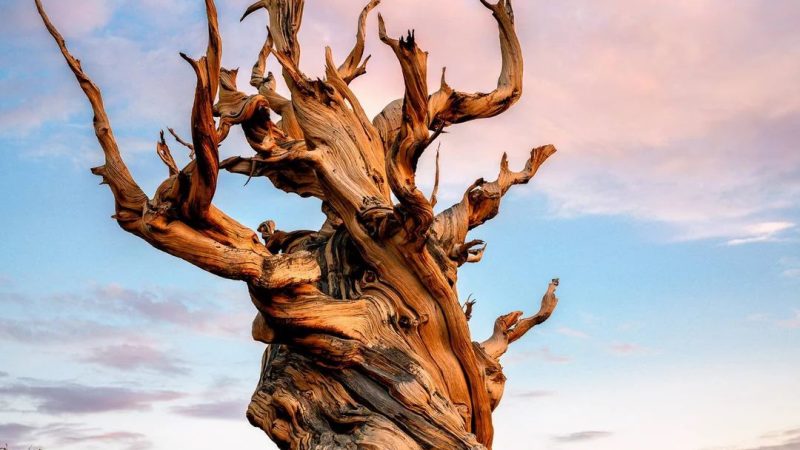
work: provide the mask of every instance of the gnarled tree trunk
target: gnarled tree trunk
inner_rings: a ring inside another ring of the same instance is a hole
[[[36,0],[41,15],[95,112],[94,128],[105,155],[105,165],[92,169],[113,191],[118,225],[158,248],[215,274],[245,282],[257,311],[252,337],[267,344],[261,375],[246,416],[253,425],[262,428],[281,448],[490,449],[493,436],[491,413],[501,399],[505,380],[498,360],[510,343],[549,317],[556,305],[556,279],[551,282],[537,314],[522,320],[518,311],[496,319],[494,335],[481,343],[472,342],[468,326],[473,302],[460,305],[456,287],[458,266],[480,260],[485,246],[480,240],[467,241],[467,232],[495,216],[502,197],[512,185],[527,183],[555,149],[551,146],[535,148],[522,171],[511,171],[504,156],[496,182],[476,181],[466,191],[461,202],[435,215],[435,192],[429,199],[415,184],[417,160],[446,126],[501,114],[519,98],[522,88],[522,57],[509,0],[481,1],[497,20],[503,64],[496,89],[488,93],[462,93],[449,87],[443,77],[439,89],[431,94],[426,83],[426,54],[417,47],[413,32],[398,40],[389,38],[379,15],[380,38],[396,55],[405,80],[405,97],[392,102],[370,121],[348,84],[366,71],[363,57],[366,17],[380,0],[371,0],[359,17],[355,47],[338,67],[327,48],[325,80],[311,80],[299,70],[300,47],[297,38],[303,11],[303,0],[260,0],[247,9],[245,16],[264,8],[269,16],[268,36],[252,72],[251,84],[259,90],[255,96],[237,91],[236,72],[220,67],[221,45],[214,1],[205,0],[210,38],[206,54],[196,60],[182,54],[197,74],[190,143],[174,137],[193,152],[190,164],[178,169],[162,132],[156,150],[170,173],[151,199],[139,188],[124,163],[111,130],[98,87],[86,75]],[[258,235],[212,205],[219,169],[252,177],[266,177],[280,190],[321,199],[326,220],[318,231],[278,231],[272,221],[262,223]],[[235,124],[241,126],[255,155],[219,161],[218,146]],[[273,74],[265,75],[266,59],[273,54],[279,63],[291,98],[278,95]]]

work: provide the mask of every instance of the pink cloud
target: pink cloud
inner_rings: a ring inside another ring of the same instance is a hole
[[[98,365],[131,372],[142,369],[151,370],[166,374],[186,374],[190,371],[185,366],[183,361],[171,354],[149,345],[137,344],[120,344],[93,349],[83,360]]]
[[[518,351],[510,354],[506,359],[510,362],[515,362],[533,359],[555,364],[563,364],[570,363],[573,359],[570,357],[554,353],[547,347],[541,347],[541,348],[533,350]]]
[[[144,434],[128,431],[108,431],[76,423],[49,423],[40,426],[15,423],[0,424],[0,434],[10,449],[22,448],[33,449],[43,448],[52,446],[58,448],[84,448],[88,445],[97,444],[107,448],[123,450],[143,450],[152,448],[152,444]]]
[[[170,410],[177,414],[190,417],[212,419],[235,420],[240,420],[245,416],[248,400],[223,400],[186,405],[176,406]]]
[[[121,387],[91,386],[68,382],[59,384],[31,382],[8,385],[0,387],[0,397],[11,398],[23,397],[32,400],[36,405],[37,412],[47,414],[77,414],[100,413],[115,411],[148,410],[154,403],[167,402],[181,398],[185,395],[174,391],[147,391]]]
[[[784,237],[793,230],[783,227],[765,240],[759,230],[764,224],[793,222],[786,217],[800,194],[800,152],[796,151],[800,136],[800,47],[798,43],[800,9],[793,3],[744,0],[731,7],[719,0],[683,1],[678,3],[568,0],[561,2],[516,2],[515,11],[526,60],[525,94],[518,105],[501,117],[452,127],[442,139],[442,200],[455,200],[473,178],[495,176],[501,151],[509,151],[512,163],[520,163],[531,146],[554,142],[561,150],[529,189],[547,194],[553,215],[564,217],[592,214],[621,215],[665,225],[668,239],[717,239],[735,242],[760,242]],[[167,7],[182,11],[168,20],[160,9],[132,5],[129,12],[155,27],[150,35],[126,35],[124,30],[105,29],[102,38],[80,32],[69,38],[78,47],[86,68],[104,89],[117,133],[125,142],[124,153],[151,152],[156,130],[165,126],[186,127],[194,82],[190,69],[176,57],[177,49],[199,54],[205,38],[203,21],[185,20],[201,11],[179,2],[168,2]],[[421,46],[429,52],[429,85],[435,90],[441,66],[447,66],[450,85],[466,91],[487,91],[495,84],[500,65],[496,31],[490,15],[478,2],[408,0],[404,2],[384,2],[380,7],[392,35],[414,27]],[[300,37],[304,47],[302,65],[311,77],[322,74],[324,45],[330,45],[340,61],[352,45],[356,18],[363,2],[335,0],[308,9]],[[33,125],[75,116],[76,107],[87,110],[72,81],[60,71],[17,85],[27,101],[0,112],[11,122],[23,112]],[[352,85],[368,112],[373,114],[402,93],[402,80],[393,54],[375,38],[374,16],[368,24],[367,53],[373,55],[366,74]],[[225,42],[223,61],[227,67],[250,67],[263,41],[265,18],[257,15],[240,24],[237,19],[247,0],[220,5],[220,21]],[[92,20],[71,17],[86,11],[50,1],[51,15],[59,25],[77,19],[76,29],[93,30],[106,24],[112,12],[95,0],[81,8],[98,9]],[[59,55],[41,32],[34,64],[53,68]],[[432,180],[432,154],[422,160],[420,180]],[[46,111],[33,108],[51,95],[57,106]],[[223,154],[242,153],[244,145],[225,145]],[[153,128],[151,135],[138,130],[144,123]],[[242,88],[247,89],[246,70],[242,70]]]
[[[620,342],[622,343],[614,343],[609,346],[609,350],[613,353],[617,355],[624,356],[637,355],[647,353],[648,351],[645,347],[632,343]]]

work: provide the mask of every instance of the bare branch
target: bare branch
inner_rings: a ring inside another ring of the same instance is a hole
[[[363,9],[359,15],[357,32],[356,37],[356,43],[344,63],[338,69],[339,75],[348,85],[352,80],[366,72],[366,65],[371,56],[368,56],[362,61],[365,45],[365,36],[366,22],[369,12],[379,4],[381,0],[371,0]]]
[[[437,150],[435,160],[435,169],[434,184],[431,195],[430,200],[431,208],[434,208],[438,201],[437,195],[438,195],[440,175],[440,150],[441,144],[437,145]]]
[[[197,60],[193,60],[184,54],[180,54],[194,69],[197,81],[191,118],[192,130],[192,140],[195,153],[196,170],[190,179],[185,199],[180,206],[182,214],[187,218],[205,220],[215,192],[218,175],[218,143],[220,139],[218,135],[213,115],[213,105],[219,87],[221,51],[221,40],[219,33],[216,8],[213,0],[205,0],[209,37],[206,55]]]
[[[190,150],[189,157],[190,159],[194,159],[194,155],[195,153],[193,144],[189,143],[184,140],[175,132],[173,128],[172,128],[167,127],[169,132],[177,142]]]
[[[267,81],[267,77],[265,77],[267,59],[272,50],[274,43],[270,32],[267,29],[267,37],[264,44],[252,69],[251,74],[250,85],[258,89]],[[271,81],[273,84],[271,87],[274,91],[274,76]]]
[[[442,70],[440,89],[428,97],[427,113],[427,125],[429,129],[434,130],[470,120],[495,116],[505,111],[518,100],[522,93],[523,63],[521,48],[514,28],[513,11],[510,0],[500,0],[495,4],[481,0],[484,6],[491,10],[498,24],[502,64],[501,70],[496,89],[489,93],[465,93],[454,90],[447,83],[445,78],[446,70]],[[403,117],[402,100],[398,99],[389,103],[373,120],[387,148],[391,148],[399,132]]]
[[[271,33],[268,28],[266,40],[252,69],[250,84],[258,89],[259,94],[263,96],[267,101],[270,109],[280,115],[282,119],[277,125],[287,136],[293,139],[303,139],[303,134],[297,121],[292,103],[276,91],[276,83],[274,75],[270,71],[265,78],[264,74],[266,70],[266,61],[272,50],[274,44]]]
[[[303,255],[288,257],[270,255],[258,241],[254,233],[212,206],[209,197],[203,216],[212,227],[196,229],[180,219],[184,217],[197,217],[188,215],[185,210],[176,211],[175,207],[182,208],[181,199],[202,196],[194,183],[187,188],[185,182],[199,179],[200,157],[179,172],[161,133],[157,148],[159,155],[170,170],[170,176],[159,188],[153,200],[149,200],[132,178],[121,156],[112,132],[99,89],[83,71],[79,62],[69,52],[62,37],[48,18],[39,0],[35,0],[37,9],[90,102],[95,115],[95,131],[106,158],[106,164],[91,170],[102,177],[104,183],[109,185],[115,198],[117,212],[114,217],[125,230],[140,237],[155,247],[208,271],[227,278],[248,280],[260,285],[281,287],[290,284],[318,278],[319,269],[314,260]],[[192,61],[198,75],[198,85],[193,124],[194,145],[203,148],[203,163],[206,174],[216,167],[215,145],[216,133],[210,111],[213,69],[219,56],[219,39],[211,35],[208,55],[199,62]],[[213,35],[216,28],[215,8],[210,0],[206,4],[209,17],[209,29]],[[289,266],[304,267],[300,276],[285,272]]]
[[[443,70],[440,90],[431,95],[429,103],[431,127],[459,123],[475,119],[493,117],[505,111],[518,100],[522,93],[523,73],[523,61],[521,47],[514,26],[514,20],[513,11],[510,0],[499,0],[494,4],[481,0],[482,4],[492,11],[494,17],[498,23],[502,64],[501,70],[496,89],[488,93],[465,93],[453,90],[445,81],[445,75]]]
[[[297,36],[301,25],[304,6],[304,0],[284,0],[280,1],[258,0],[247,8],[240,20],[244,20],[250,14],[260,9],[265,9],[269,12],[270,20],[270,24],[269,28],[274,40],[276,55],[281,54],[287,58],[296,68],[299,64],[300,52],[300,48]]]
[[[472,298],[472,294],[470,294],[465,302],[463,306],[465,317],[467,321],[471,320],[473,308],[476,303],[477,300]]]
[[[228,134],[231,127],[238,124],[242,126],[247,141],[254,150],[260,153],[271,153],[280,142],[286,140],[286,134],[271,121],[268,102],[266,98],[259,94],[253,95],[247,95],[237,90],[236,81],[237,69],[229,70],[222,68],[221,73],[221,86],[219,100],[215,107],[215,112],[221,117],[218,129],[219,137],[224,138]]]
[[[96,136],[105,156],[105,165],[91,169],[93,174],[102,176],[104,184],[108,184],[114,196],[116,213],[114,218],[122,224],[138,219],[148,198],[134,180],[122,158],[104,107],[102,96],[100,90],[84,72],[78,59],[74,58],[68,50],[64,39],[49,19],[44,10],[40,0],[35,0],[36,7],[46,27],[58,45],[61,52],[90,103],[94,114],[94,127]]]
[[[159,141],[157,143],[156,151],[158,155],[168,168],[170,176],[177,175],[180,171],[177,166],[172,156],[169,148],[164,138],[164,134],[163,129],[160,133]]]
[[[522,171],[517,172],[509,170],[507,156],[503,155],[499,174],[497,179],[492,182],[487,182],[482,178],[477,180],[466,190],[461,202],[443,211],[435,217],[432,229],[438,240],[456,261],[468,262],[464,254],[464,244],[468,231],[480,225],[494,217],[498,214],[502,197],[513,185],[524,184],[534,177],[539,168],[556,150],[551,144],[533,149]],[[479,260],[479,256],[475,253],[475,257]]]
[[[231,157],[221,162],[220,167],[230,172],[246,175],[250,178],[264,176],[268,177],[274,186],[287,192],[296,193],[303,197],[312,196],[324,200],[325,194],[315,170],[320,163],[318,151],[309,151],[303,141],[288,141],[283,143],[269,155],[259,155],[250,158],[240,157]]]
[[[387,152],[386,166],[388,179],[393,192],[397,197],[403,209],[401,213],[405,221],[405,225],[408,235],[417,239],[423,238],[433,219],[432,204],[416,186],[415,175],[418,161],[423,152],[436,136],[429,139],[427,99],[427,54],[416,45],[413,31],[409,32],[405,38],[393,39],[387,36],[383,17],[379,15],[379,34],[381,40],[392,48],[400,64],[405,84],[405,93],[402,106],[402,120],[397,138]]]
[[[274,54],[283,68],[285,78],[289,77],[286,82],[290,80],[300,88],[308,88],[306,78],[299,68],[300,52],[300,47],[297,37],[301,25],[304,6],[304,0],[283,0],[279,1],[259,0],[248,7],[241,19],[242,20],[252,13],[260,9],[266,9],[269,14],[269,35],[272,40],[274,49],[272,53]]]
[[[492,336],[488,339],[480,344],[486,352],[489,357],[497,360],[507,351],[509,344],[514,342],[519,339],[531,329],[547,320],[553,312],[558,302],[555,292],[559,284],[559,280],[556,278],[549,283],[548,288],[542,299],[540,309],[535,315],[520,320],[522,313],[517,311],[501,316],[496,320]]]

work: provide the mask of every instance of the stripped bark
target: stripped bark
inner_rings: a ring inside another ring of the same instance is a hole
[[[379,17],[379,37],[396,55],[404,78],[405,94],[370,121],[348,84],[366,72],[365,46],[367,17],[380,0],[369,1],[358,18],[355,46],[339,66],[327,48],[325,79],[310,79],[301,70],[299,36],[304,0],[260,0],[247,8],[242,18],[266,9],[269,25],[265,43],[252,69],[250,82],[259,92],[250,96],[237,90],[236,71],[221,67],[222,47],[214,1],[204,0],[209,30],[207,52],[197,60],[184,56],[195,72],[196,84],[189,143],[169,129],[178,142],[192,150],[193,160],[179,168],[161,131],[155,148],[170,174],[150,199],[135,182],[122,159],[97,86],[88,77],[36,0],[39,12],[93,108],[96,134],[107,162],[94,170],[112,190],[119,225],[157,248],[220,276],[244,281],[257,312],[252,325],[253,339],[267,344],[260,378],[246,417],[264,431],[282,448],[491,449],[493,434],[491,412],[501,399],[505,380],[499,360],[511,343],[548,318],[557,304],[553,280],[536,315],[522,320],[519,311],[497,318],[494,335],[481,343],[472,342],[468,326],[474,302],[468,299],[462,310],[456,286],[458,266],[480,260],[487,245],[479,239],[467,240],[467,232],[497,215],[502,196],[514,185],[527,183],[555,149],[551,145],[534,149],[522,172],[511,171],[504,155],[496,182],[475,181],[458,204],[434,215],[439,179],[438,154],[434,194],[427,198],[416,184],[417,161],[445,126],[500,114],[518,100],[522,87],[522,57],[509,0],[481,3],[491,11],[499,26],[502,67],[496,90],[485,94],[466,94],[449,88],[443,77],[439,91],[428,93],[426,55],[417,45],[413,31],[401,39],[391,39]],[[319,230],[280,231],[272,220],[263,222],[257,233],[234,220],[212,205],[220,169],[252,177],[264,177],[281,190],[320,199],[326,220]],[[241,127],[254,155],[219,160],[219,145],[236,125]],[[266,69],[268,57],[275,56],[290,95],[286,98],[276,91],[276,77]]]

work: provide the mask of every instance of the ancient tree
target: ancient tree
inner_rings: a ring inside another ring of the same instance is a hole
[[[262,9],[268,13],[267,36],[249,81],[259,92],[251,96],[237,90],[237,71],[220,67],[222,45],[214,0],[205,0],[208,28],[208,50],[198,60],[182,54],[196,75],[190,141],[175,140],[192,150],[190,163],[179,169],[162,131],[155,148],[170,173],[151,198],[140,189],[125,164],[113,134],[100,91],[66,47],[65,42],[36,0],[37,9],[92,106],[96,136],[105,156],[105,164],[92,169],[113,192],[118,225],[155,247],[221,277],[244,281],[257,311],[252,327],[253,338],[267,344],[259,381],[246,415],[249,421],[264,430],[281,448],[468,449],[491,448],[493,435],[491,414],[503,395],[505,379],[499,359],[513,342],[549,317],[556,305],[556,280],[551,281],[536,315],[525,318],[517,311],[496,319],[493,335],[482,342],[472,342],[468,326],[473,302],[460,305],[456,285],[459,266],[480,260],[485,247],[481,240],[466,240],[469,231],[497,215],[502,196],[514,185],[527,183],[555,149],[550,145],[533,149],[522,171],[511,170],[504,155],[496,181],[477,180],[467,188],[460,202],[435,214],[436,193],[425,195],[414,180],[418,160],[445,128],[467,121],[499,115],[517,101],[522,91],[523,63],[510,0],[480,1],[492,14],[498,26],[502,66],[496,88],[488,93],[463,93],[448,85],[442,72],[441,85],[432,93],[427,84],[426,53],[417,46],[413,31],[398,40],[390,37],[379,14],[379,38],[395,54],[405,81],[404,97],[391,102],[371,121],[348,85],[367,71],[364,50],[366,18],[380,0],[368,2],[358,19],[355,46],[338,66],[330,49],[326,49],[324,79],[311,79],[299,69],[300,45],[297,38],[303,15],[304,0],[260,0],[247,9],[242,19]],[[250,177],[265,177],[281,191],[320,198],[325,220],[318,231],[280,231],[271,219],[261,224],[257,233],[233,219],[212,204],[220,169]],[[240,126],[254,154],[219,161],[218,148],[233,126]],[[276,59],[290,95],[287,99],[276,90],[276,78],[265,69],[270,55]]]

